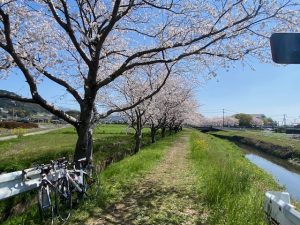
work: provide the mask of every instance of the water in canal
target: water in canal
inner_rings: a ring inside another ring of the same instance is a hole
[[[284,186],[287,192],[289,192],[292,197],[300,202],[300,167],[292,165],[284,160],[273,157],[256,150],[257,149],[247,146],[243,145],[239,145],[240,148],[244,150],[246,154],[245,157],[253,163],[264,170],[272,175],[277,181],[280,185]]]

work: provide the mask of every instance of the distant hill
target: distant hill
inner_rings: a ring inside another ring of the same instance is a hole
[[[47,111],[37,104],[32,103],[28,103],[20,102],[5,98],[0,98],[0,106],[1,110],[0,115],[8,114],[4,111],[8,111],[9,116],[10,115],[12,115],[12,109],[14,109],[15,115],[17,115],[20,117],[24,117],[39,113],[47,113]],[[7,94],[14,95],[18,96],[18,95],[12,92],[9,92],[4,90],[0,90],[0,94]]]

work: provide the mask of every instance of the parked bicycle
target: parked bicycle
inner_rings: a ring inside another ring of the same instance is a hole
[[[41,180],[40,186],[38,192],[38,206],[42,222],[49,219],[52,225],[54,220],[57,215],[61,221],[66,221],[70,216],[74,200],[78,202],[85,196],[89,196],[88,192],[92,186],[96,186],[92,193],[97,195],[99,181],[97,174],[92,163],[87,163],[86,158],[79,159],[77,162],[71,164],[65,158],[61,158],[46,165],[42,164],[34,168],[40,170]],[[23,171],[25,180],[31,178],[26,176],[28,171]],[[72,197],[75,193],[77,197]]]
[[[55,215],[55,208],[56,202],[55,204],[56,183],[56,179],[53,179],[55,175],[53,172],[54,170],[54,164],[45,164],[47,165],[42,164],[33,169],[36,170],[40,170],[41,180],[41,181],[38,192],[38,207],[40,215],[42,221],[48,220],[49,219],[51,224],[53,224],[54,219]],[[23,171],[24,179],[32,179],[26,175],[29,171]]]
[[[80,188],[81,188],[81,192],[77,187],[76,190],[79,195],[79,199],[80,198],[91,195],[87,192],[89,191],[91,193],[92,191],[93,196],[97,195],[99,188],[99,180],[97,172],[93,164],[92,163],[87,161],[86,158],[82,158],[77,161],[74,165],[73,171],[71,173],[72,175],[78,183]],[[79,168],[80,169],[76,169],[75,164],[77,164]],[[94,187],[93,189],[91,188]]]
[[[70,216],[72,208],[72,194],[70,190],[70,185],[68,176],[67,175],[66,176],[69,163],[64,157],[53,162],[55,166],[54,165],[54,169],[58,170],[58,178],[56,183],[55,194],[55,205],[56,213],[62,221],[66,221]]]

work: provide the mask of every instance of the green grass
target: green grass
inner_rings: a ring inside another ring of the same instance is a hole
[[[24,137],[0,142],[0,173],[24,169],[40,163],[48,163],[50,160],[65,156],[71,159],[73,155],[77,136],[74,128],[70,127],[44,134]],[[129,151],[133,146],[133,132],[126,134],[127,125],[103,125],[96,128],[94,135],[94,158],[96,163],[100,162],[115,153],[121,153],[125,151]],[[36,192],[34,191],[28,193],[19,195],[15,197],[0,202],[0,223],[7,216],[20,213],[18,207],[25,208],[34,203]],[[36,218],[36,210],[30,210],[31,211],[22,217],[24,218]],[[145,133],[144,144],[148,144],[150,139],[146,129]]]
[[[294,151],[298,153],[300,153],[300,140],[294,139],[292,138],[288,135],[284,133],[274,133],[263,131],[256,131],[243,130],[239,131],[221,131],[215,132],[213,133],[231,137],[234,136],[238,136],[255,139],[256,140],[265,142],[284,147],[289,147]]]
[[[92,217],[97,217],[102,211],[106,207],[122,199],[126,195],[134,190],[134,187],[138,181],[138,178],[140,178],[147,173],[159,163],[165,154],[167,147],[171,145],[178,136],[183,134],[183,131],[181,133],[167,137],[158,141],[154,144],[144,147],[138,154],[128,157],[121,161],[111,165],[105,170],[101,174],[100,181],[101,179],[101,190],[100,194],[97,198],[90,201],[85,202],[78,210],[74,212],[69,224],[82,224],[88,219]]]
[[[67,128],[43,134],[18,138],[6,141],[0,141],[0,172],[8,172],[28,168],[35,164],[46,163],[53,159],[59,158],[63,156],[67,157],[71,159],[73,155],[77,137],[76,133],[73,127]],[[133,135],[133,131],[131,128],[128,133],[126,125],[113,125],[100,125],[94,132],[94,157],[96,161],[98,161],[106,158],[110,155],[115,152],[127,151],[133,148],[134,142]],[[146,145],[150,143],[150,133],[149,129],[144,129],[143,145]]]
[[[206,134],[194,132],[191,137],[190,145],[191,147],[191,152],[190,156],[194,166],[197,179],[197,189],[199,194],[202,198],[204,203],[209,209],[209,215],[208,224],[245,225],[250,225],[266,224],[264,219],[263,204],[264,193],[268,190],[280,190],[280,188],[276,183],[271,176],[267,174],[244,158],[243,154],[237,146],[227,141],[216,138]]]
[[[187,131],[191,134],[189,160],[192,176],[195,176],[195,186],[199,206],[203,207],[203,211],[209,217],[206,224],[247,225],[254,225],[265,224],[263,209],[263,201],[265,190],[281,190],[272,177],[245,159],[243,154],[238,147],[231,142],[198,132]],[[165,155],[167,149],[179,135],[186,134],[186,131],[165,138],[152,145],[147,145],[150,141],[149,133],[145,129],[144,146],[138,154],[126,158],[109,166],[100,174],[101,192],[95,197],[83,201],[81,205],[74,209],[68,224],[83,224],[91,218],[97,218],[107,207],[124,199],[128,194],[133,192],[141,178],[155,167]],[[98,162],[116,152],[132,147],[133,141],[133,131],[126,135],[126,126],[110,125],[97,128],[95,132],[95,158]],[[0,204],[0,216],[8,212],[14,215],[2,223],[6,225],[19,224],[36,224],[40,221],[35,203],[36,190],[10,199]],[[27,155],[24,152],[29,151],[31,155],[36,154],[35,159],[42,159],[42,155],[56,154],[72,154],[76,136],[73,129],[70,128],[54,132],[57,139],[50,141],[46,148],[39,153],[28,148],[22,150],[16,153]],[[20,145],[22,140],[29,143],[33,142],[45,145],[49,141],[42,135],[38,135],[40,143],[29,137],[11,141],[12,145]],[[64,148],[53,147],[55,153],[49,152],[51,142],[57,143],[61,139],[67,139]],[[33,159],[26,159],[27,163],[32,163]],[[22,207],[28,209],[20,214]],[[170,216],[162,212],[159,216]],[[68,145],[70,149],[65,150]],[[19,157],[19,161],[24,160]],[[15,210],[19,212],[14,214]]]
[[[98,196],[82,202],[82,204],[78,209],[73,211],[71,219],[69,223],[72,224],[77,223],[81,224],[88,218],[101,210],[110,203],[119,199],[125,194],[129,186],[133,185],[135,179],[148,171],[156,165],[164,155],[166,147],[170,145],[177,136],[169,136],[152,145],[146,145],[149,143],[147,130],[144,135],[146,140],[144,143],[146,147],[142,148],[142,151],[136,155],[126,158],[121,161],[111,165],[101,173],[100,182],[101,180],[101,190]],[[123,148],[126,149],[132,147],[133,139],[132,132],[127,136],[125,130],[126,126],[118,125],[110,125],[97,128],[95,132],[95,157],[96,163],[115,152]],[[39,223],[39,217],[36,205],[34,203],[36,194],[36,190],[32,192],[17,196],[18,197],[8,199],[0,204],[0,216],[8,212],[13,212],[17,205],[28,206],[26,211],[21,214],[17,214],[10,216],[10,218],[4,221],[3,224],[30,224],[35,224]],[[53,133],[60,134],[67,139],[68,135],[70,139],[74,138],[74,131],[70,128]],[[49,143],[44,140],[43,138],[43,143]],[[44,155],[48,152],[45,150]],[[58,148],[56,151],[60,152]]]

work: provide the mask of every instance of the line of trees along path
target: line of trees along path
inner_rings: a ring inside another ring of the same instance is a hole
[[[113,113],[133,109],[159,92],[175,67],[184,65],[189,71],[182,72],[188,74],[194,73],[201,75],[215,75],[214,69],[221,66],[228,67],[231,61],[242,60],[247,54],[259,59],[265,59],[269,57],[265,50],[270,34],[275,31],[295,31],[299,22],[299,3],[295,0],[237,0],[231,1],[223,0],[201,1],[187,0],[180,1],[144,0],[117,0],[113,1],[95,0],[35,0],[31,1],[17,0],[2,0],[0,6],[0,78],[5,79],[15,73],[21,80],[25,79],[30,95],[21,97],[1,93],[0,98],[8,98],[18,101],[37,103],[42,107],[75,127],[78,135],[74,158],[86,157],[92,160],[92,130],[99,120]],[[114,87],[126,76],[138,77],[149,66],[155,66],[159,72],[151,83],[155,85],[134,101],[121,101],[114,97],[115,102],[100,111],[96,103],[114,95]],[[74,99],[80,110],[79,118],[75,118],[60,109],[50,100],[43,96],[40,85],[46,80],[58,86]]]

